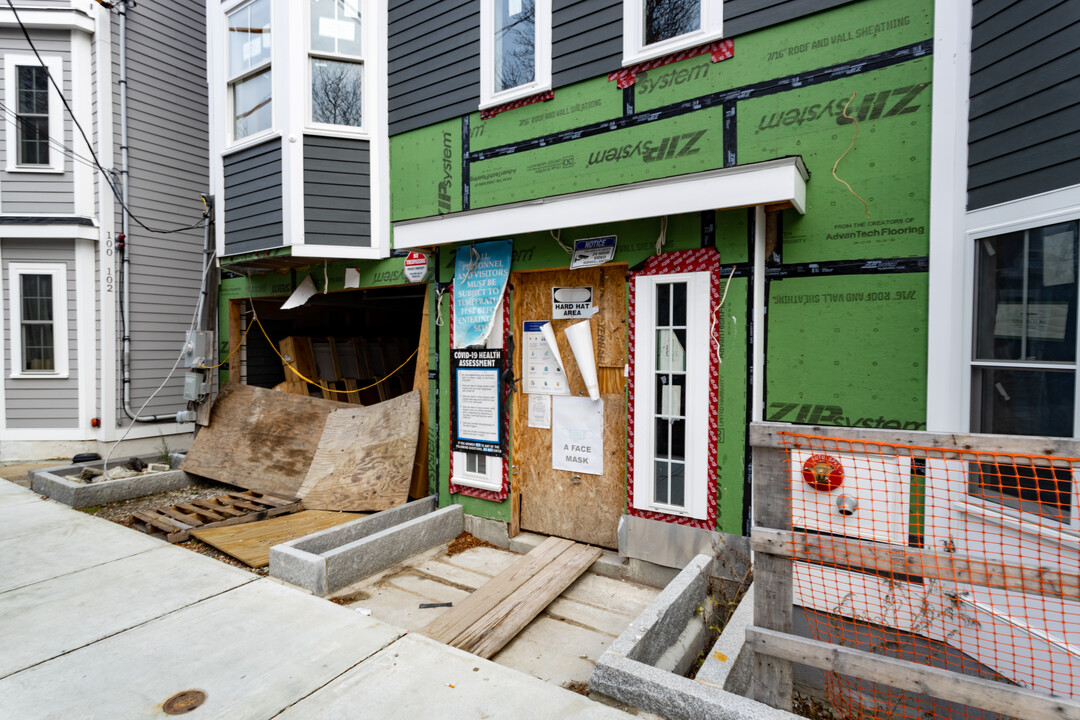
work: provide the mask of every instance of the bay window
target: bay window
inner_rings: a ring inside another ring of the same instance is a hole
[[[309,11],[310,123],[317,125],[343,126],[356,128],[362,126],[363,59],[362,22],[359,0],[310,0]]]
[[[254,0],[227,15],[228,82],[232,124],[232,139],[235,141],[272,128],[271,23],[270,18],[271,0]]]

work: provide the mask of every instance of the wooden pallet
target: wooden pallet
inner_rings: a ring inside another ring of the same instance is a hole
[[[214,528],[257,521],[302,510],[302,502],[298,499],[251,491],[228,493],[211,498],[137,512],[127,518],[127,522],[131,527],[151,535],[162,537],[172,543],[184,542],[190,538],[190,530]]]
[[[420,634],[489,659],[507,644],[589,567],[602,553],[601,549],[558,538],[550,537],[462,601],[420,630]]]

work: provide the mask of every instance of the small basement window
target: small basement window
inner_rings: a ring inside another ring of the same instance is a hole
[[[969,468],[968,492],[973,496],[1023,512],[1034,513],[1042,518],[1064,524],[1071,524],[1073,497],[1073,483],[1072,470],[1065,468],[1042,467],[1008,463],[970,463]]]

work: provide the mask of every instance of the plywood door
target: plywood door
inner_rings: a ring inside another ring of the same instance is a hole
[[[592,335],[604,408],[604,474],[600,476],[559,471],[552,468],[551,430],[527,427],[528,396],[522,393],[515,396],[512,447],[514,493],[520,493],[520,528],[610,548],[616,548],[618,520],[625,506],[626,442],[627,411],[623,368],[627,361],[626,265],[569,271],[565,270],[513,274],[512,281],[515,348],[515,377],[522,377],[522,324],[526,321],[550,320],[557,336],[571,394],[588,395],[564,331],[566,327],[580,320],[552,320],[552,288],[570,286],[592,286],[598,312],[592,319]]]

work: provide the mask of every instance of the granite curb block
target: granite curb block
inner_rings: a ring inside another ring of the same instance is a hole
[[[59,466],[29,471],[32,491],[76,509],[105,504],[172,490],[182,489],[196,484],[201,478],[178,469],[86,484],[70,479],[86,467],[102,469],[103,462],[92,462]],[[150,455],[139,458],[146,462],[156,462],[160,455]],[[121,467],[123,461],[110,463],[110,468]]]
[[[741,695],[748,695],[751,687],[753,651],[745,644],[745,634],[747,627],[753,625],[754,587],[752,583],[698,670],[695,681]]]
[[[679,638],[706,598],[710,578],[716,568],[714,558],[707,555],[697,555],[607,649],[598,659],[589,683],[589,689],[641,709],[662,715],[669,720],[699,720],[704,717],[725,720],[787,720],[799,717],[725,690],[704,678],[699,682],[654,666]],[[733,628],[725,641],[741,647],[739,628]],[[737,649],[732,657],[739,657]]]
[[[395,564],[413,555],[453,539],[462,532],[464,525],[462,506],[454,506],[435,511],[435,498],[429,497],[273,547],[270,552],[270,575],[308,590],[316,595],[325,596]]]

